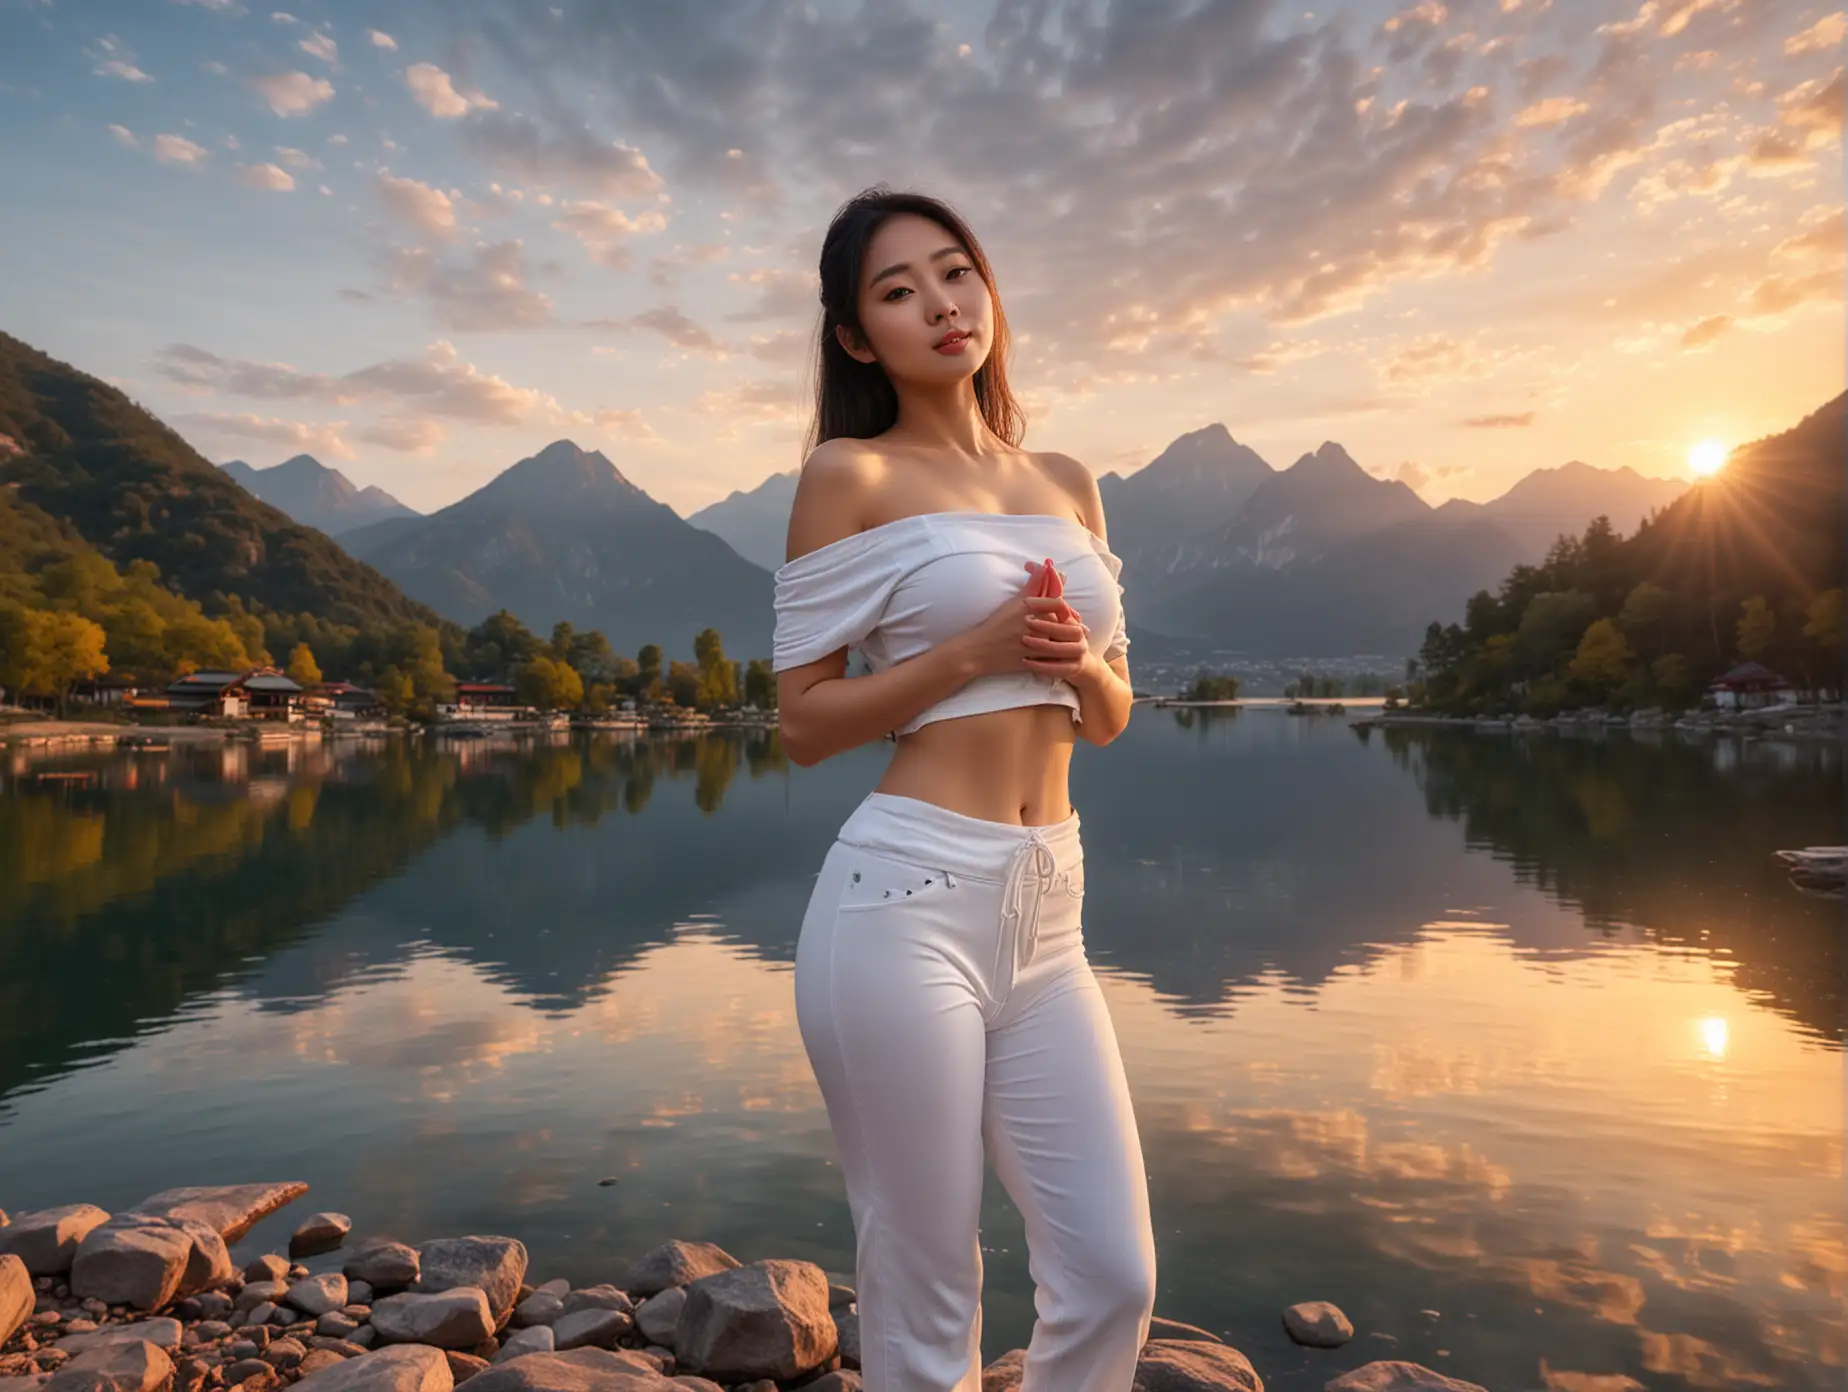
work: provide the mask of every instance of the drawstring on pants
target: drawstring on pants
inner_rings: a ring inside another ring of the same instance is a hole
[[[1003,920],[1007,930],[1003,933],[1002,954],[997,956],[996,980],[1007,980],[1031,962],[1036,949],[1043,897],[1054,887],[1057,863],[1053,850],[1038,830],[1034,828],[1009,861],[1003,896]],[[1001,969],[1007,947],[1012,942],[1013,970],[1003,975]],[[1030,913],[1025,902],[1029,883],[1033,891]]]

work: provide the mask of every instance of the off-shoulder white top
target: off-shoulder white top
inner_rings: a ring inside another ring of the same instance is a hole
[[[1026,562],[1051,559],[1064,578],[1066,600],[1086,622],[1091,645],[1106,662],[1126,653],[1128,643],[1122,610],[1121,560],[1081,521],[1056,515],[938,512],[902,518],[832,542],[782,565],[775,573],[774,669],[779,672],[811,662],[843,648],[858,648],[874,672],[904,661],[979,623],[1027,583]],[[1079,695],[1065,680],[1025,671],[977,677],[894,732],[903,735],[938,720],[1038,704],[1063,704],[1079,720]]]

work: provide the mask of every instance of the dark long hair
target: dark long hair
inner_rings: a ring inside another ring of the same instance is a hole
[[[894,214],[914,214],[935,221],[960,243],[988,287],[993,309],[989,354],[973,379],[978,408],[990,432],[1011,445],[1019,445],[1025,433],[1025,418],[1007,383],[1006,360],[1011,340],[990,264],[971,229],[955,211],[939,199],[877,185],[853,197],[837,211],[825,235],[819,263],[821,318],[816,355],[815,408],[805,449],[836,437],[869,438],[890,429],[897,420],[898,399],[883,366],[859,362],[845,351],[834,330],[845,325],[856,336],[863,334],[858,312],[860,283],[867,247],[881,225]]]

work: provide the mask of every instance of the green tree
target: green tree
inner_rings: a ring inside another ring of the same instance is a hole
[[[569,665],[544,654],[535,656],[516,672],[515,687],[521,701],[542,710],[568,709],[582,703],[584,692],[582,678]]]
[[[415,688],[410,676],[393,664],[387,666],[373,682],[374,694],[381,707],[394,716],[405,714],[412,706],[416,698]]]
[[[1775,643],[1777,631],[1776,615],[1762,594],[1744,600],[1740,619],[1736,623],[1737,650],[1743,658],[1753,661],[1760,661],[1769,656]]]
[[[746,703],[762,710],[775,710],[778,704],[778,685],[772,665],[768,660],[758,658],[750,661],[746,669],[744,681],[744,695]]]
[[[1618,623],[1609,618],[1599,618],[1589,625],[1580,640],[1575,655],[1567,670],[1571,677],[1600,694],[1606,693],[1623,682],[1633,657],[1630,647]]]
[[[1664,704],[1678,709],[1685,705],[1693,687],[1692,669],[1686,657],[1679,653],[1669,653],[1655,660],[1650,669],[1656,690]]]
[[[1185,694],[1185,699],[1196,701],[1232,701],[1238,698],[1240,683],[1236,676],[1199,672]]]
[[[575,628],[567,621],[559,620],[553,627],[550,645],[550,655],[558,661],[569,662],[572,655]]]
[[[663,653],[658,645],[648,643],[638,651],[635,695],[642,700],[652,700],[658,698],[662,677]]]
[[[1825,680],[1822,685],[1834,689],[1839,687],[1844,617],[1842,588],[1833,588],[1814,595],[1807,604],[1806,619],[1802,633],[1818,656],[1824,673],[1833,675],[1834,681]]]
[[[689,709],[698,708],[703,675],[695,664],[678,661],[671,661],[665,681],[666,692],[676,705]]]
[[[1512,655],[1518,673],[1529,677],[1556,673],[1562,662],[1574,652],[1584,632],[1596,616],[1596,602],[1591,594],[1579,591],[1538,593],[1527,605],[1513,638]]]
[[[1652,581],[1644,580],[1633,587],[1626,597],[1618,619],[1619,625],[1635,650],[1645,655],[1655,650],[1663,638],[1672,608],[1673,598],[1668,590]]]
[[[696,636],[694,643],[695,663],[699,671],[698,707],[705,709],[730,707],[738,705],[739,695],[735,666],[725,657],[721,636],[715,628],[707,627]]]
[[[297,643],[291,651],[286,671],[290,679],[305,687],[321,684],[323,677],[310,647],[305,643]]]

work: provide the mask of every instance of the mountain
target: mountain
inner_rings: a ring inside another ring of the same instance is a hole
[[[1682,495],[1690,485],[1684,480],[1646,477],[1629,468],[1599,469],[1576,460],[1556,468],[1534,470],[1506,493],[1484,504],[1454,498],[1437,510],[1453,518],[1473,517],[1491,522],[1514,539],[1521,548],[1524,560],[1538,561],[1560,534],[1579,536],[1592,518],[1604,514],[1620,534],[1633,534],[1644,519]]]
[[[229,461],[220,467],[248,491],[289,515],[296,521],[336,537],[355,528],[389,518],[420,515],[374,485],[359,489],[341,471],[324,466],[308,454],[299,454],[278,465],[260,470],[241,460]]]
[[[1217,423],[1178,437],[1149,464],[1126,477],[1113,472],[1099,476],[1098,485],[1107,520],[1112,550],[1126,558],[1173,538],[1234,518],[1259,487],[1275,475],[1270,465],[1254,451],[1236,441],[1223,424]]]
[[[690,657],[695,633],[709,625],[718,629],[732,658],[769,655],[773,621],[771,577],[713,534],[693,526],[632,483],[603,455],[561,439],[506,470],[481,489],[425,518],[393,518],[346,534],[343,543],[446,617],[470,626],[504,607],[541,634],[561,619],[580,629],[599,628],[617,649],[632,654],[644,644],[659,643],[669,657]]]
[[[287,614],[312,614],[338,624],[362,628],[406,622],[440,625],[436,614],[413,602],[375,570],[354,560],[325,534],[297,523],[244,489],[121,391],[0,332],[0,436],[12,442],[0,449],[0,485],[15,484],[19,497],[65,523],[119,567],[140,559],[157,565],[166,583],[182,594],[212,605],[216,596],[238,596],[249,605]]]
[[[772,572],[781,566],[786,558],[788,522],[800,469],[772,475],[752,490],[736,490],[722,500],[696,512],[687,519],[690,524],[718,536],[749,561]]]

